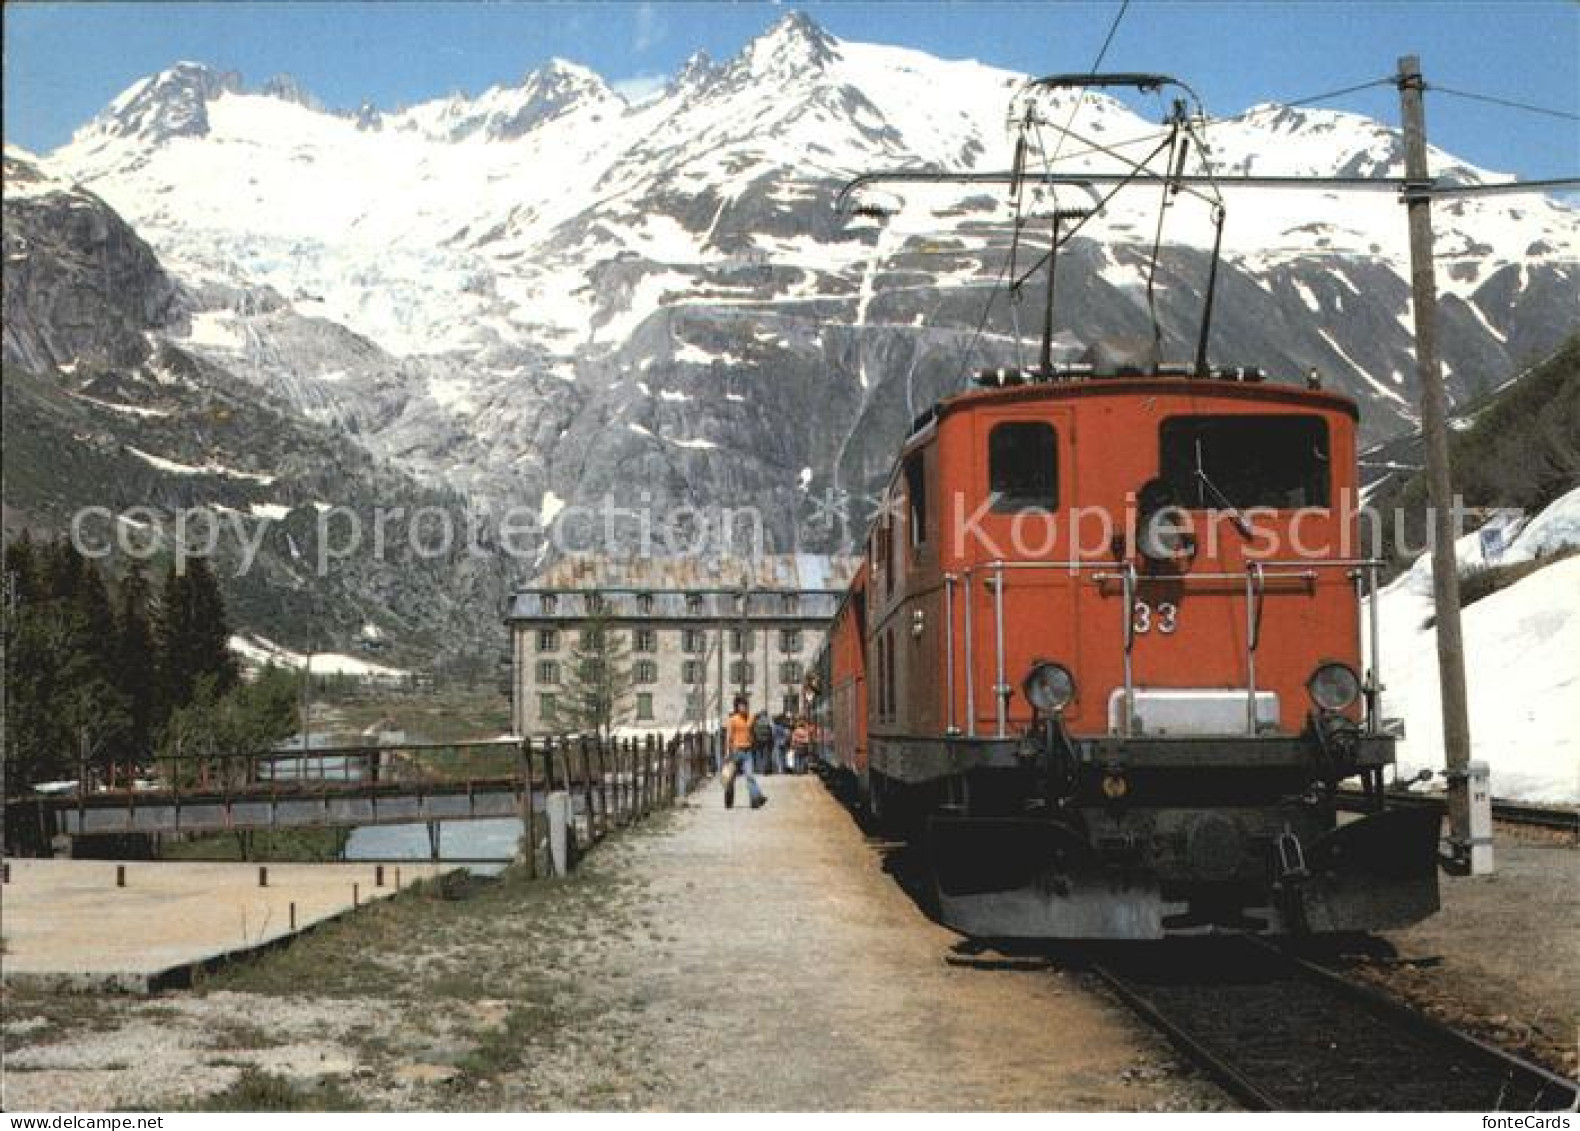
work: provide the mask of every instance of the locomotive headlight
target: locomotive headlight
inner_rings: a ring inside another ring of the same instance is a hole
[[[1338,713],[1353,704],[1361,693],[1361,682],[1355,671],[1347,665],[1336,662],[1325,662],[1317,667],[1308,681],[1307,687],[1312,700],[1321,710]]]
[[[1075,684],[1072,676],[1066,668],[1056,663],[1039,661],[1033,665],[1023,682],[1023,691],[1028,701],[1041,713],[1052,714],[1063,710],[1074,698]]]

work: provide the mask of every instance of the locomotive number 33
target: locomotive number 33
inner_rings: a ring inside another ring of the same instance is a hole
[[[1174,604],[1167,602],[1160,602],[1153,606],[1143,601],[1136,601],[1133,608],[1132,631],[1137,635],[1150,633],[1154,630],[1161,634],[1173,634],[1178,626],[1178,609]]]

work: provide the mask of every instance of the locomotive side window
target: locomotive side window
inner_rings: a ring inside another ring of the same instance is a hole
[[[1268,507],[1286,509],[1329,506],[1331,467],[1327,422],[1316,416],[1232,416],[1179,417],[1163,421],[1160,431],[1160,465],[1162,477],[1183,505],[1199,509]]]
[[[1052,425],[1042,422],[1009,422],[996,425],[989,434],[989,491],[994,497],[993,509],[1002,513],[1034,510],[1053,511],[1057,508],[1058,481],[1056,433]]]
[[[926,508],[927,504],[922,452],[916,452],[904,463],[904,471],[908,504],[908,520],[910,532],[910,543],[913,548],[922,546],[927,540]]]

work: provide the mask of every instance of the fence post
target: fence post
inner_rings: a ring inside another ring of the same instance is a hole
[[[582,790],[586,815],[589,844],[598,838],[597,819],[592,775],[590,745],[588,737],[584,735],[579,738],[579,751],[581,759]]]
[[[624,771],[622,775],[626,820],[628,824],[634,822],[636,814],[635,799],[635,760],[632,740],[628,738],[619,740]]]
[[[655,735],[649,734],[644,740],[644,755],[643,753],[645,811],[650,815],[657,806],[657,791],[658,785],[656,769],[656,758],[659,744]]]
[[[561,793],[565,798],[566,843],[566,861],[568,870],[569,856],[575,851],[574,798],[571,781],[570,759],[571,741],[569,735],[562,735],[552,744],[559,757],[559,789],[554,791],[552,784],[553,775],[552,760],[549,775],[551,780],[550,793],[555,792]],[[551,840],[551,851],[554,834],[554,825],[552,821],[548,824],[548,834]],[[556,873],[561,874],[557,868]]]
[[[568,735],[562,735],[557,744],[560,757],[560,780],[562,789],[568,796],[573,794],[573,790],[571,778],[570,739]]]
[[[608,835],[611,827],[607,778],[607,761],[604,741],[601,735],[594,738],[592,750],[596,757],[597,769],[597,784],[601,825],[604,835]]]
[[[522,787],[520,797],[521,818],[523,823],[524,861],[528,878],[537,879],[536,855],[537,851],[532,781],[533,777],[530,737],[524,737],[521,741],[518,752]]]
[[[664,785],[666,793],[666,803],[673,805],[677,791],[678,762],[680,750],[681,737],[678,731],[666,746]]]

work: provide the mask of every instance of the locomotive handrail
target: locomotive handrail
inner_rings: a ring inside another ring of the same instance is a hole
[[[976,737],[977,720],[975,690],[973,611],[974,602],[971,584],[972,570],[968,568],[965,572],[966,590],[966,598],[964,604],[964,626],[966,646],[966,663],[967,735],[972,738]]]
[[[1218,572],[1204,572],[1157,577],[1150,577],[1145,580],[1164,580],[1181,583],[1192,581],[1231,581],[1243,582],[1248,580],[1250,573]],[[1312,581],[1316,579],[1316,571],[1267,570],[1257,567],[1257,573],[1264,579]],[[1123,573],[1113,572],[1094,574],[1092,580],[1097,583],[1123,580],[1127,575]]]
[[[1348,569],[1356,583],[1356,601],[1365,605],[1371,659],[1366,674],[1366,730],[1372,736],[1381,732],[1380,695],[1382,691],[1378,602],[1378,573],[1387,563],[1377,558],[1277,559],[1249,561],[1244,572],[1216,571],[1169,575],[1170,582],[1211,581],[1244,582],[1246,599],[1247,734],[1255,736],[1258,727],[1256,659],[1266,587],[1268,581],[1316,581],[1321,570]],[[994,559],[945,576],[948,716],[948,734],[957,734],[955,700],[954,585],[963,579],[966,592],[964,608],[966,707],[966,735],[975,738],[977,733],[973,615],[974,598],[973,577],[979,571],[992,574],[986,579],[994,592],[996,734],[1001,738],[1007,736],[1008,692],[1004,638],[1004,572],[1016,570],[1060,570],[1075,573],[1090,571],[1094,583],[1121,582],[1125,609],[1134,608],[1136,590],[1142,581],[1133,562],[1115,563],[1108,561],[1040,560],[1035,561]],[[1123,705],[1120,733],[1128,736],[1133,730],[1135,685],[1133,663],[1134,617],[1123,616]]]
[[[1257,687],[1256,659],[1260,636],[1262,606],[1265,584],[1261,565],[1254,563],[1248,563],[1246,577],[1247,620],[1246,631],[1247,710],[1247,735],[1254,737],[1257,732],[1257,707],[1256,703]]]
[[[1006,681],[1006,661],[1004,641],[1004,578],[1002,564],[996,568],[993,580],[994,598],[996,663],[995,686],[997,737],[1002,738],[1007,735],[1007,712],[1010,689]]]
[[[956,724],[955,691],[954,593],[954,588],[958,578],[954,573],[944,573],[945,601],[946,687],[946,735],[951,737],[960,733]]]

